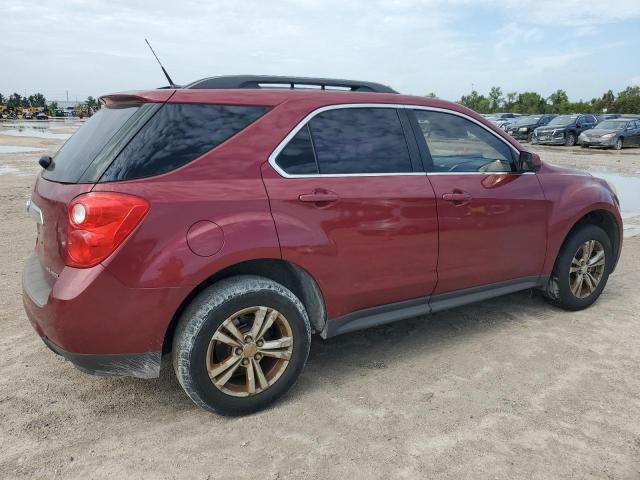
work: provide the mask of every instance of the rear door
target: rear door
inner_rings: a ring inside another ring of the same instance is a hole
[[[365,106],[352,105],[329,107],[318,110],[291,132],[263,167],[263,175],[278,233],[283,257],[307,270],[318,282],[324,295],[329,318],[335,318],[360,309],[429,296],[435,287],[438,244],[436,204],[434,193],[419,162],[415,140],[407,141],[406,134],[413,135],[404,113],[391,106]]]
[[[546,250],[546,204],[539,182],[534,173],[517,173],[514,166],[515,149],[506,141],[472,118],[454,112],[425,109],[414,109],[415,127],[418,132],[429,179],[436,195],[439,221],[439,239],[438,283],[434,293],[443,293],[540,275]]]

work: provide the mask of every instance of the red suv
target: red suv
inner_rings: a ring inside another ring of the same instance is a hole
[[[481,116],[459,105],[434,99],[401,95],[380,84],[340,80],[236,76],[203,79],[185,87],[103,96],[103,107],[54,156],[40,159],[44,169],[37,179],[27,211],[37,224],[37,242],[23,273],[24,305],[31,323],[46,345],[84,371],[97,374],[157,377],[163,355],[172,353],[175,372],[187,395],[199,406],[225,415],[256,411],[287,392],[306,365],[312,331],[324,338],[530,288],[539,288],[553,304],[572,311],[588,307],[598,298],[617,262],[622,244],[622,223],[616,191],[604,181],[585,173],[547,165]]]

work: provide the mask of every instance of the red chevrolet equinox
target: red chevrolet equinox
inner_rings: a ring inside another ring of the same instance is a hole
[[[552,304],[571,311],[588,307],[599,297],[618,260],[622,242],[622,223],[616,191],[604,181],[585,173],[548,165],[479,115],[459,105],[435,99],[401,95],[381,84],[342,80],[253,76],[231,76],[202,79],[184,87],[103,96],[103,107],[51,158],[45,156],[27,208],[37,227],[37,242],[23,272],[24,307],[34,328],[50,348],[89,374],[158,377],[163,356],[171,354],[176,376],[188,396],[200,407],[223,414],[237,415],[259,410],[284,394],[296,382],[306,362],[313,332],[325,338],[527,289],[539,288]]]

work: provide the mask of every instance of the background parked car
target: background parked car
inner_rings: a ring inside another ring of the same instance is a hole
[[[519,117],[517,118],[506,127],[505,131],[514,138],[518,140],[525,140],[530,142],[533,136],[534,130],[538,127],[546,125],[557,116],[554,114],[537,114],[539,115],[534,115]]]
[[[605,120],[615,119],[620,117],[622,116],[621,114],[613,113],[611,114],[604,114],[598,115],[596,116],[599,123]]]
[[[547,126],[535,128],[531,143],[564,145],[569,146],[575,145],[578,137],[583,131],[593,128],[597,124],[597,120],[595,116],[591,114],[577,114],[573,115],[561,115],[551,120]]]
[[[628,146],[640,146],[640,119],[618,118],[600,122],[594,128],[580,134],[578,141],[580,145],[586,148],[590,146],[605,147],[613,148],[619,150]]]
[[[495,113],[487,116],[486,118],[501,129],[505,130],[508,125],[521,115],[518,114],[510,113]]]

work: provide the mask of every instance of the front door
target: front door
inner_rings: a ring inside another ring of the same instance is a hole
[[[546,249],[546,201],[535,173],[516,173],[514,164],[515,150],[509,143],[478,122],[459,114],[428,110],[413,110],[419,129],[425,140],[428,176],[436,196],[439,222],[439,242],[438,283],[434,293],[442,293],[480,286],[488,286],[505,281],[538,276],[542,270]]]
[[[435,286],[438,243],[436,204],[435,195],[419,165],[416,147],[406,141],[405,132],[409,127],[395,108],[364,107],[333,108],[319,113],[306,124],[294,130],[263,167],[263,175],[279,237],[283,258],[307,270],[318,283],[323,292],[329,319],[366,308],[425,297],[431,294]]]

